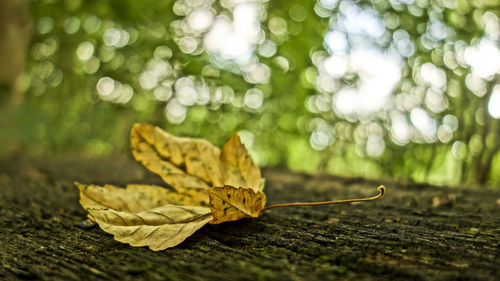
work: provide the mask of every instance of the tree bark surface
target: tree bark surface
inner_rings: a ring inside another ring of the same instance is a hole
[[[73,182],[124,185],[131,183],[148,183],[161,184],[161,180],[129,159],[87,159],[63,157],[56,157],[49,159],[14,159],[0,162],[0,280],[235,280],[496,280],[500,280],[500,189],[456,187],[441,187],[391,180],[371,180],[323,175],[312,175],[276,170],[263,170],[267,180],[265,190],[270,204],[301,201],[320,201],[372,196],[377,194],[376,187],[380,184],[386,185],[387,193],[382,199],[365,203],[311,207],[278,208],[267,211],[260,218],[205,226],[177,247],[154,253],[146,248],[136,248],[114,241],[112,237],[97,227],[87,230],[77,226],[87,215],[78,203],[78,192]]]

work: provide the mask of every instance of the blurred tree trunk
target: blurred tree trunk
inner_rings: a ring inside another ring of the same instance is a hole
[[[23,96],[22,90],[17,82],[24,69],[25,65],[28,45],[31,36],[32,24],[29,14],[29,4],[27,0],[0,0],[0,68],[0,87],[1,101],[5,102],[7,106],[12,105],[16,105],[22,102]]]
[[[467,173],[466,176],[468,182],[474,183],[486,184],[491,176],[492,162],[500,146],[498,142],[498,135],[500,131],[497,120],[489,117],[487,111],[483,111],[485,123],[480,125],[476,122],[470,126],[471,130],[467,137],[467,142],[464,142],[469,146],[469,150],[471,150],[470,144],[471,139],[476,135],[481,137],[481,143],[482,147],[480,151],[477,155],[473,155],[471,151],[468,152],[468,158],[466,168]],[[487,90],[487,94],[473,107],[487,109],[494,88],[500,81],[500,76],[497,75],[489,84]]]

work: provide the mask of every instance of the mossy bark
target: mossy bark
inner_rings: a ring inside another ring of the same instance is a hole
[[[300,201],[320,201],[377,195],[376,186],[386,184],[387,193],[381,200],[357,204],[271,209],[259,218],[206,226],[178,246],[161,252],[156,252],[119,243],[99,228],[86,230],[77,226],[85,216],[84,210],[79,206],[77,189],[72,182],[124,185],[128,183],[161,183],[160,179],[129,159],[80,159],[76,157],[45,159],[0,161],[0,280],[38,279],[48,280],[336,280],[500,280],[500,207],[497,202],[500,197],[500,189],[442,187],[387,180],[377,181],[321,175],[311,175],[273,170],[263,170],[267,181],[265,190],[270,204]]]

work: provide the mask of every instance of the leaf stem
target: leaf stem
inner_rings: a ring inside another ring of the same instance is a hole
[[[385,193],[385,187],[381,184],[377,189],[380,193],[377,195],[372,197],[366,198],[351,199],[341,200],[330,201],[318,202],[312,202],[310,203],[306,202],[288,203],[271,205],[266,207],[262,210],[262,212],[273,208],[283,207],[298,206],[312,206],[325,205],[332,204],[349,203],[366,201],[370,201],[378,199],[382,197]]]

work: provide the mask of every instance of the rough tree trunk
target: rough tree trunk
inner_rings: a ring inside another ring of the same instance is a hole
[[[54,159],[0,161],[0,280],[36,279],[47,280],[326,280],[456,280],[500,280],[500,207],[498,201],[500,190],[485,189],[440,187],[396,181],[376,181],[320,175],[315,176],[284,171],[265,170],[264,175],[267,179],[266,192],[270,203],[326,200],[375,195],[377,184],[386,184],[387,195],[378,201],[359,204],[275,209],[265,213],[261,218],[206,226],[175,248],[156,252],[119,243],[97,227],[87,231],[76,226],[86,215],[78,203],[78,193],[72,182],[125,185],[129,183],[161,183],[160,179],[128,159]]]

